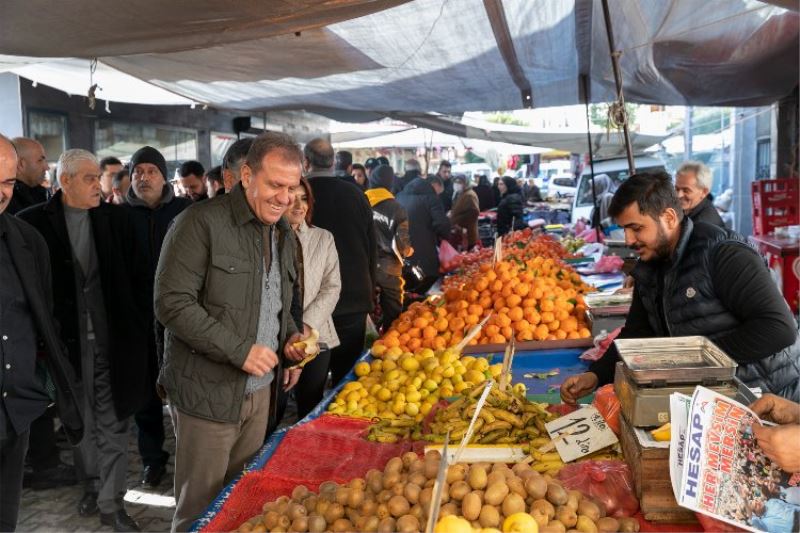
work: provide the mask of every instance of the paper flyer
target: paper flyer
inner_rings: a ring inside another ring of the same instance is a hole
[[[684,456],[686,440],[686,431],[691,405],[692,397],[681,393],[672,393],[670,396],[670,417],[671,431],[670,454],[669,458],[670,462],[670,477],[676,501],[680,501],[680,493],[683,477]]]
[[[799,531],[800,525],[800,475],[790,476],[767,458],[759,448],[750,427],[761,422],[753,412],[737,402],[703,387],[697,387],[693,395],[685,432],[684,462],[678,502],[685,507],[751,531],[788,532]]]

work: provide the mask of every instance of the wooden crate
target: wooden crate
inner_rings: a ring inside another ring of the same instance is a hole
[[[517,352],[525,351],[546,350],[580,348],[588,348],[593,346],[593,338],[589,337],[584,339],[572,339],[541,341],[520,341],[515,344]],[[506,349],[506,344],[481,344],[466,346],[462,352],[464,354],[474,354],[501,353]]]
[[[635,435],[633,426],[626,420],[624,416],[620,416],[620,441],[626,461],[632,470],[636,495],[639,500],[642,514],[646,520],[655,522],[672,523],[684,523],[693,524],[697,522],[694,512],[679,506],[673,494],[669,472],[669,448],[657,448],[643,447]]]

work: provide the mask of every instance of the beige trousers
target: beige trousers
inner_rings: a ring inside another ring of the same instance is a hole
[[[176,437],[175,474],[174,484],[176,503],[176,509],[172,524],[172,531],[188,531],[192,524],[206,509],[221,491],[243,468],[245,464],[263,445],[266,433],[269,412],[270,390],[269,386],[245,397],[243,402],[238,423],[217,422],[189,415],[176,408],[171,408]]]

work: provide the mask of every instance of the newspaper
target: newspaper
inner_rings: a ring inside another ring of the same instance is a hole
[[[670,417],[671,431],[670,452],[669,458],[670,462],[670,476],[676,501],[680,501],[680,487],[682,487],[683,476],[684,456],[686,444],[686,429],[690,411],[692,397],[681,393],[672,393],[670,396]]]
[[[671,404],[671,421],[676,444],[674,458],[671,454],[671,475],[677,500],[682,506],[750,531],[791,532],[800,529],[800,475],[791,476],[782,470],[765,456],[754,439],[751,426],[763,423],[754,413],[736,401],[703,387],[697,387],[691,399],[687,419],[685,401],[678,396]],[[676,472],[682,460],[681,474]]]

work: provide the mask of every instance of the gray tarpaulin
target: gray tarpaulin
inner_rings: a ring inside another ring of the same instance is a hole
[[[141,102],[142,93],[124,88],[127,74],[165,90],[160,94],[213,106],[246,110],[292,108],[406,112],[454,113],[521,108],[520,93],[499,50],[483,0],[340,0],[336,1],[294,0],[220,2],[209,0],[144,1],[90,0],[82,2],[53,2],[49,0],[5,0],[0,9],[0,68],[58,87],[88,86],[88,65],[82,81],[63,72],[59,85],[59,62],[48,58],[97,58],[111,70],[97,72],[98,98]],[[626,100],[642,103],[712,105],[762,105],[786,95],[798,84],[798,33],[800,14],[782,7],[782,1],[732,0],[610,0],[610,6],[617,46],[622,52],[621,63]],[[534,107],[581,103],[580,74],[590,77],[590,101],[612,101],[615,93],[600,0],[504,0],[502,7],[521,72],[531,86]]]

